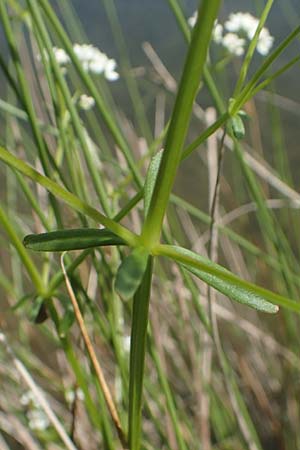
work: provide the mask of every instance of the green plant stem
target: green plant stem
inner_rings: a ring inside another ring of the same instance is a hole
[[[167,135],[165,147],[151,202],[149,207],[149,211],[144,225],[142,234],[144,245],[150,248],[158,242],[160,237],[163,220],[182,154],[182,148],[185,140],[193,105],[199,86],[200,80],[206,60],[208,47],[214,22],[220,5],[220,0],[204,1],[199,9],[197,22],[193,34],[191,43],[188,52],[177,94],[170,124]]]
[[[132,318],[131,342],[130,355],[129,409],[128,438],[130,450],[139,450],[141,438],[141,417],[142,399],[143,383],[147,330],[149,305],[151,289],[151,285],[153,266],[153,258],[149,256],[147,267],[141,284],[134,296]]]

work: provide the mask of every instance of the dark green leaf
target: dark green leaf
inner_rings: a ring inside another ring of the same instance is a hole
[[[144,274],[147,264],[148,255],[146,251],[142,248],[135,248],[129,256],[124,259],[119,268],[117,274],[115,284],[115,288],[120,295],[123,299],[128,299],[132,297],[138,288],[140,284]]]
[[[117,245],[126,245],[125,241],[107,229],[101,229],[84,228],[80,229],[60,230],[47,233],[27,235],[23,241],[25,247],[35,251],[53,252],[58,251],[78,250],[100,246]]]

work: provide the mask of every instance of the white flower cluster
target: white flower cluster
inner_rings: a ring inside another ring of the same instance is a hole
[[[21,404],[27,408],[26,415],[28,422],[28,426],[33,430],[42,431],[48,428],[50,424],[49,420],[44,411],[40,407],[39,403],[37,402],[36,398],[32,392],[33,391],[28,391],[23,394],[20,399]]]
[[[118,79],[119,75],[116,69],[117,65],[115,60],[108,58],[108,56],[97,48],[89,44],[74,44],[73,47],[74,52],[85,70],[91,73],[98,74],[103,74],[105,78],[109,81],[114,81]],[[71,61],[69,56],[63,48],[53,47],[54,55],[58,64],[63,67],[70,63]]]
[[[91,109],[95,104],[95,99],[92,97],[85,94],[82,94],[79,99],[78,102],[78,104],[81,109],[86,111]]]
[[[84,44],[82,45],[76,44],[72,47],[76,55],[81,62],[85,70],[95,74],[104,74],[105,78],[110,81],[114,81],[118,79],[119,75],[115,70],[117,65],[115,59],[109,59],[106,54],[102,52],[97,48],[91,45]]]
[[[238,12],[236,13],[231,13],[226,21],[225,20],[224,26],[217,22],[216,21],[213,33],[213,39],[217,44],[221,44],[228,52],[236,56],[240,56],[244,54],[247,41],[252,39],[256,31],[259,21],[258,19],[249,13]],[[256,49],[258,53],[264,56],[268,54],[274,42],[274,37],[270,35],[268,28],[263,27],[259,36]],[[187,21],[192,28],[195,24],[197,19],[197,11]]]

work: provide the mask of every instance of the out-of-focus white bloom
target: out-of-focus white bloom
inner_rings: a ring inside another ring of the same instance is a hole
[[[115,70],[117,65],[115,59],[109,59],[106,54],[102,52],[97,48],[91,45],[84,44],[82,45],[78,44],[74,44],[73,49],[76,55],[82,64],[84,70],[88,71],[95,74],[103,74],[107,80],[111,81],[115,81],[119,78],[119,74]]]
[[[87,61],[88,62],[93,59],[94,59],[96,54],[99,50],[93,46],[89,44],[81,44],[83,45],[78,44],[74,44],[73,47],[74,52],[78,58],[81,62]]]
[[[249,13],[238,12],[236,13],[231,13],[228,18],[224,25],[227,31],[235,33],[241,31],[245,31],[250,40],[254,34],[258,24],[258,19],[253,16]]]
[[[223,26],[219,23],[216,20],[212,35],[213,40],[218,44],[219,44],[222,42],[223,38]]]
[[[53,49],[52,49],[56,60],[59,65],[64,65],[70,62],[70,59],[68,55],[65,51],[65,50],[61,48],[53,47]]]
[[[130,350],[131,341],[131,337],[128,335],[126,336],[124,336],[122,340],[123,342],[123,347],[125,352],[129,352]]]
[[[274,37],[270,35],[269,31],[265,28],[263,28],[260,33],[256,49],[260,54],[264,56],[268,54],[273,45],[274,41]]]
[[[108,60],[107,56],[104,54],[100,52],[99,53],[99,54],[94,56],[96,57],[92,59],[88,62],[88,70],[93,73],[97,74],[101,74],[105,71]]]
[[[234,33],[228,33],[224,35],[222,42],[222,44],[228,51],[234,55],[239,56],[243,55],[244,51],[245,41],[246,43],[245,39],[241,38],[237,35]]]
[[[42,431],[48,428],[50,424],[49,420],[45,413],[42,410],[38,409],[32,409],[27,412],[28,424],[31,429],[34,430]]]
[[[214,41],[215,42],[219,44],[222,42],[223,34],[223,27],[216,19],[214,25],[214,26],[212,34],[212,38]],[[188,19],[188,23],[192,29],[195,25],[197,18],[197,11],[195,11],[193,15]]]
[[[195,11],[192,16],[188,19],[188,23],[191,28],[193,28],[195,26],[198,14],[197,15],[197,11]]]
[[[212,38],[214,42],[223,46],[229,52],[236,56],[240,56],[244,54],[247,41],[252,39],[256,31],[259,21],[258,19],[249,13],[238,12],[236,13],[231,13],[225,22],[224,27],[227,32],[223,36],[223,26],[216,21],[213,31]],[[258,53],[264,56],[268,54],[273,44],[274,40],[273,36],[271,36],[267,28],[263,27],[259,36],[256,49]],[[189,26],[194,27],[197,19],[197,10],[188,20]]]
[[[32,391],[28,391],[24,393],[23,393],[21,397],[20,398],[20,403],[24,406],[28,406],[30,405],[34,407],[38,407],[39,405],[37,401],[35,396]]]
[[[82,94],[79,99],[78,104],[79,105],[81,109],[85,110],[89,110],[95,105],[95,101],[94,98],[85,94]]]
[[[234,33],[238,33],[246,36],[250,40],[252,39],[255,33],[259,23],[258,19],[249,13],[238,12],[230,14],[228,19],[225,23],[225,27],[227,31]],[[273,45],[274,39],[270,34],[267,28],[263,27],[258,38],[257,49],[258,52],[263,55],[267,55]]]
[[[69,389],[65,392],[65,396],[67,403],[71,404],[73,403],[75,399],[75,394],[77,399],[83,401],[84,399],[84,395],[83,391],[79,388],[77,388],[76,391],[73,389]]]
[[[81,45],[77,43],[73,45],[73,50],[75,54],[81,63],[84,70],[91,73],[98,74],[103,74],[105,78],[109,81],[114,81],[118,79],[119,75],[116,70],[117,64],[115,60],[108,58],[108,56],[97,48],[90,44],[83,44]],[[62,72],[66,74],[66,65],[72,61],[69,56],[63,48],[53,47],[53,51],[55,58],[57,62],[61,67]],[[49,60],[49,56],[45,51],[45,56],[46,60]],[[40,54],[36,56],[40,62],[41,56]]]
[[[5,335],[2,333],[0,333],[0,342],[2,342],[2,343],[6,341]]]
[[[119,74],[115,71],[117,65],[115,60],[113,59],[109,59],[106,64],[105,67],[104,72],[106,79],[110,81],[114,81],[118,79],[119,78]]]

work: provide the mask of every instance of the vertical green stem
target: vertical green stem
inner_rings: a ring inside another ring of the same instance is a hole
[[[199,87],[199,82],[202,75],[207,55],[207,51],[214,23],[220,4],[220,0],[204,0],[199,8],[198,15],[198,19],[192,34],[192,39],[188,52],[177,94],[174,108],[166,140],[165,148],[155,186],[147,217],[143,229],[143,237],[144,243],[147,247],[151,248],[159,241],[163,220],[177,171],[181,158],[182,150],[187,132],[193,104]]]
[[[129,414],[128,437],[130,450],[139,450],[141,438],[141,416],[142,400],[143,382],[147,332],[149,304],[151,289],[151,283],[153,267],[153,259],[149,256],[147,267],[141,284],[134,297],[132,319],[131,343],[130,358],[130,374],[129,397]]]

